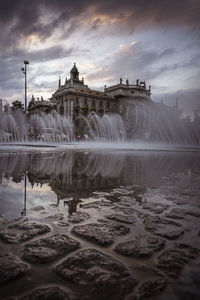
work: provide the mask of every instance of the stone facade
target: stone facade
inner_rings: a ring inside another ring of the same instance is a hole
[[[84,79],[80,80],[78,70],[75,64],[74,65],[70,72],[70,79],[66,79],[64,85],[61,85],[61,78],[59,81],[58,88],[52,96],[51,101],[56,104],[57,112],[68,117],[72,121],[73,121],[77,128],[80,127],[81,120],[84,115],[86,116],[88,113],[93,111],[99,114],[102,114],[108,112],[117,112],[118,110],[116,99],[112,96],[104,92],[93,90],[84,84]]]
[[[65,80],[65,82],[62,86],[60,77],[59,79],[58,88],[52,96],[51,100],[56,106],[57,112],[68,117],[72,121],[73,121],[78,131],[81,130],[81,122],[82,118],[88,114],[93,111],[100,115],[105,113],[114,112],[119,113],[126,122],[128,115],[127,103],[147,102],[151,102],[151,95],[150,86],[147,90],[145,82],[139,82],[139,80],[136,81],[136,84],[130,85],[127,79],[125,85],[120,78],[119,84],[109,87],[105,87],[103,92],[90,89],[84,82],[84,79],[80,80],[79,77],[79,72],[77,68],[75,62],[74,65],[70,72],[70,78]]]

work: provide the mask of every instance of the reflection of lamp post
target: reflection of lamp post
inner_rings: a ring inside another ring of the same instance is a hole
[[[24,206],[21,212],[22,217],[26,216],[26,199],[27,185],[27,174],[25,170],[24,179]]]
[[[29,61],[24,61],[24,63],[25,67],[21,68],[21,69],[25,76],[25,113],[27,110],[27,75],[26,77],[27,73],[27,67],[26,67],[29,63]]]

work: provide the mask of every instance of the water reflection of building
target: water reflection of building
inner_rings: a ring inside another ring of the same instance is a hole
[[[113,152],[115,153],[77,152],[73,152],[69,151],[64,153],[26,154],[23,155],[23,161],[20,154],[8,154],[0,156],[0,183],[5,184],[5,182],[13,181],[17,183],[24,182],[26,185],[25,179],[27,176],[27,185],[29,181],[32,186],[45,184],[50,186],[52,190],[57,196],[57,205],[62,201],[68,208],[69,213],[75,211],[82,198],[87,198],[93,195],[94,191],[111,191],[119,186],[138,185],[144,187],[159,187],[162,183],[162,178],[172,174],[188,174],[188,170],[194,170],[199,168],[199,157],[198,153],[163,153],[158,152],[154,153],[145,152],[130,153],[132,154]]]
[[[43,184],[48,183],[52,190],[56,193],[58,201],[63,200],[67,199],[65,204],[69,206],[69,211],[73,211],[78,203],[80,202],[80,198],[90,197],[94,191],[101,191],[109,190],[118,186],[120,181],[115,171],[115,176],[108,174],[107,169],[103,170],[107,173],[102,172],[102,155],[100,154],[93,155],[90,154],[66,152],[59,157],[45,159],[41,159],[38,163],[34,161],[32,169],[28,173],[28,177],[29,181],[32,185],[37,184]],[[110,160],[110,156],[104,155],[104,164],[108,165],[108,161]],[[111,173],[116,164],[116,158],[113,162],[113,166],[109,165],[111,168]],[[95,173],[89,171],[95,166]],[[123,166],[118,164],[118,168]],[[74,199],[71,202],[69,199],[70,198]]]

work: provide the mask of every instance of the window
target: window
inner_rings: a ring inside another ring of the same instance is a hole
[[[109,110],[110,106],[110,103],[108,101],[107,103],[107,107]]]
[[[92,101],[92,106],[95,107],[95,100]]]
[[[75,106],[76,104],[78,107],[79,102],[78,98],[76,98],[75,102]]]
[[[100,101],[100,106],[102,109],[103,105],[103,101]]]
[[[84,101],[85,105],[87,105],[87,98],[85,98]]]

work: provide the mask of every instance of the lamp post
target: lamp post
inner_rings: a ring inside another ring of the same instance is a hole
[[[25,62],[24,60],[24,67],[22,68],[21,69],[23,73],[25,76],[25,113],[27,110],[27,66],[29,63],[30,62],[26,60]]]

